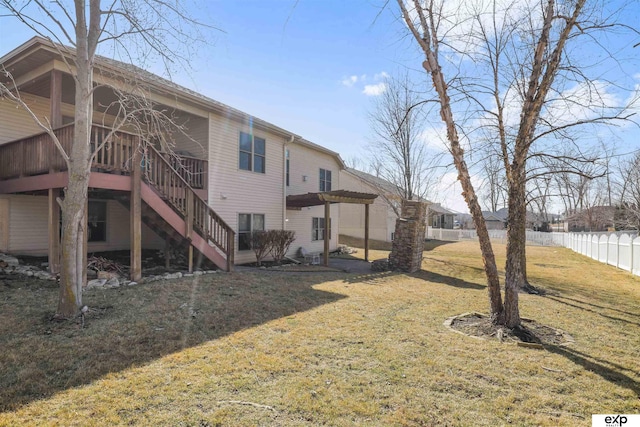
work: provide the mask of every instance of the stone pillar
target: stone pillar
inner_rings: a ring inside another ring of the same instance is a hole
[[[391,253],[389,256],[389,266],[391,270],[396,270],[406,272],[415,272],[421,269],[425,236],[426,224],[426,204],[418,201],[403,201],[402,206],[401,218],[397,219]]]

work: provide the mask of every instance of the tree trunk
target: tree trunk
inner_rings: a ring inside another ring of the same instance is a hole
[[[524,265],[526,265],[525,245],[526,241],[526,206],[523,202],[525,195],[525,184],[524,173],[521,171],[512,171],[511,180],[509,187],[508,210],[507,243],[507,252],[505,284],[505,302],[504,306],[505,316],[505,325],[510,328],[520,325],[520,318],[518,304],[518,292],[525,279],[525,272]]]
[[[425,50],[427,60],[422,64],[426,71],[431,74],[433,83],[440,100],[441,110],[441,117],[447,128],[447,134],[454,163],[458,172],[458,178],[463,190],[462,194],[468,206],[475,224],[481,250],[484,268],[488,286],[488,293],[490,305],[490,316],[494,324],[504,324],[504,308],[502,302],[498,272],[496,264],[495,257],[480,205],[473,187],[467,165],[464,159],[464,151],[460,145],[447,91],[447,86],[436,58],[432,51]],[[517,294],[515,302],[517,303]]]
[[[62,207],[62,252],[59,301],[55,318],[71,318],[77,315],[82,306],[82,289],[86,281],[86,246],[88,189],[90,173],[91,157],[90,142],[93,107],[93,59],[96,43],[93,39],[99,35],[95,15],[99,15],[99,1],[91,0],[91,30],[88,35],[85,13],[85,3],[81,0],[75,0],[77,22],[76,27],[76,50],[75,103],[74,136],[68,164],[68,182]]]

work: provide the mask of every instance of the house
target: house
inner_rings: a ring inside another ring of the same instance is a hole
[[[340,190],[340,171],[346,167],[338,154],[286,130],[130,65],[99,56],[95,64],[94,123],[91,130],[92,149],[96,150],[89,185],[88,222],[88,251],[132,250],[132,276],[139,275],[139,249],[183,248],[192,262],[194,256],[203,256],[221,268],[231,270],[234,264],[256,260],[245,239],[252,230],[287,229],[297,232],[290,254],[302,247],[311,252],[328,252],[338,246],[340,203],[371,204],[377,196]],[[55,198],[61,197],[68,178],[65,162],[47,134],[37,126],[27,112],[8,99],[0,99],[0,252],[49,256],[51,270],[57,270],[59,257],[60,213]],[[10,72],[25,102],[39,118],[50,120],[62,145],[68,149],[72,144],[75,88],[69,65],[73,63],[73,50],[55,45],[36,36],[0,59],[0,66]],[[162,109],[170,114],[176,129],[167,129],[165,136],[173,145],[172,151],[156,143],[153,135],[133,132],[125,127],[109,136],[117,118],[110,107],[118,98],[116,91],[132,91],[132,81],[157,110]],[[145,140],[144,151],[137,148]]]
[[[444,229],[454,229],[456,213],[445,208],[439,204],[434,203],[430,203],[428,209],[428,216],[429,226],[433,228]]]
[[[370,230],[369,237],[375,240],[391,242],[395,231],[395,224],[401,209],[401,199],[395,186],[382,178],[351,168],[346,168],[340,172],[340,180],[343,188],[358,192],[379,194],[379,196],[370,207]],[[355,205],[343,205],[340,209],[340,232],[345,235],[357,237],[362,236],[364,229],[364,220],[362,216],[360,207]]]
[[[615,223],[614,219],[616,211],[616,208],[612,206],[593,206],[566,216],[565,222],[565,231],[572,232],[580,232],[584,231],[597,232],[602,232],[609,231],[609,229],[614,229]]]
[[[393,240],[396,220],[400,214],[402,200],[399,189],[392,183],[384,179],[368,173],[351,168],[347,168],[341,171],[341,184],[344,188],[358,192],[378,194],[379,196],[371,206],[370,215],[370,237],[374,239],[389,242]],[[350,236],[361,236],[364,231],[364,223],[358,206],[348,205],[342,205],[340,212],[341,233]],[[425,199],[421,199],[427,206],[427,225],[434,228],[442,228],[453,229],[455,213],[439,205]]]

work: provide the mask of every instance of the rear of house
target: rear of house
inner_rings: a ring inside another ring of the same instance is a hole
[[[155,105],[169,111],[179,131],[171,132],[172,151],[168,152],[160,145],[148,144],[136,164],[135,141],[146,136],[126,133],[127,127],[115,133],[94,159],[90,184],[88,214],[88,252],[132,249],[132,230],[140,219],[132,215],[133,200],[132,185],[138,163],[142,169],[141,228],[138,238],[143,248],[158,249],[191,245],[222,268],[255,260],[245,241],[248,232],[263,229],[285,229],[296,231],[296,240],[290,250],[291,255],[300,247],[313,251],[323,252],[326,221],[330,230],[330,249],[336,249],[339,230],[339,204],[331,204],[329,222],[325,220],[324,206],[287,209],[287,196],[340,189],[340,171],[344,166],[338,154],[276,126],[143,71],[103,58],[98,63],[95,75],[96,84],[103,84],[94,94],[94,125],[92,129],[92,149],[100,145],[117,119],[108,108],[116,95],[113,86],[131,78],[131,73],[144,84],[146,95]],[[0,252],[55,257],[58,253],[60,211],[55,199],[62,196],[67,177],[65,164],[48,137],[24,109],[7,99],[0,99]],[[34,38],[5,55],[0,61],[11,73],[25,102],[40,120],[50,120],[60,140],[69,148],[72,142],[74,110],[74,84],[71,72],[54,46],[46,40]]]

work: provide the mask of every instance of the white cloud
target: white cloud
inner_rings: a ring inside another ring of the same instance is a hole
[[[444,174],[433,192],[433,201],[441,203],[445,207],[456,212],[469,213],[468,207],[462,195],[462,188],[457,178],[457,172],[449,172]],[[482,183],[480,177],[476,176],[471,177],[472,184],[476,192],[478,192]]]
[[[372,77],[365,74],[357,75],[355,74],[342,78],[341,83],[343,86],[350,87],[362,87],[362,93],[368,96],[378,96],[385,92],[387,88],[386,79],[389,79],[389,73],[382,71],[378,73],[375,73]],[[370,84],[365,84],[368,82],[373,82]]]
[[[384,80],[388,78],[389,78],[389,74],[387,72],[383,71],[374,75],[374,80],[377,81]]]
[[[343,78],[341,81],[342,85],[349,87],[351,87],[358,82],[359,78],[357,75],[351,75],[351,76]]]
[[[422,132],[418,138],[425,144],[428,148],[438,152],[448,152],[448,144],[446,132],[446,128],[443,124],[442,126],[428,128]]]
[[[378,96],[385,92],[387,88],[387,84],[383,82],[378,83],[370,85],[365,85],[363,91],[361,92],[368,96]]]

